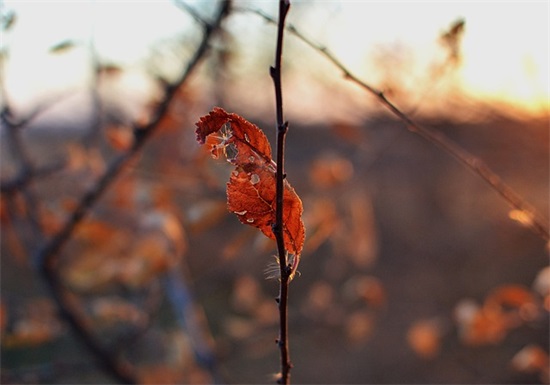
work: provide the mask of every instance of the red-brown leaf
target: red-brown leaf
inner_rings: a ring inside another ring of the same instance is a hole
[[[245,169],[238,169],[233,172],[227,187],[228,207],[230,211],[234,212],[242,223],[257,227],[269,238],[276,239],[271,228],[275,221],[276,195],[276,184],[274,172],[269,168],[254,165]],[[287,183],[285,187],[283,198],[283,227],[285,247],[291,254],[301,254],[305,233],[301,217],[303,209],[301,201],[293,188]]]
[[[214,108],[209,114],[200,118],[196,125],[197,142],[211,146],[211,152],[214,157],[224,154],[229,162],[236,166],[227,185],[227,193],[228,209],[236,214],[241,222],[259,228],[268,238],[275,239],[272,228],[275,222],[276,194],[276,164],[271,158],[271,147],[264,133],[256,126],[236,114],[226,112],[220,108]],[[285,181],[283,211],[283,229],[285,248],[292,254],[299,255],[303,247],[305,232],[301,217],[303,209],[301,200],[289,183]]]
[[[208,115],[201,117],[196,126],[197,141],[202,144],[206,143],[212,146],[211,151],[216,158],[219,151],[223,151],[230,162],[239,165],[250,163],[270,163],[274,164],[271,159],[271,148],[266,136],[257,126],[247,121],[238,115],[233,113],[228,113],[220,108],[216,107]],[[219,135],[210,135],[215,133]]]

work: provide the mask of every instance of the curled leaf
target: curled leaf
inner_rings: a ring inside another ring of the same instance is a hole
[[[241,222],[259,228],[268,238],[275,239],[272,227],[275,222],[276,196],[276,165],[271,156],[271,147],[265,135],[260,128],[234,113],[228,113],[220,108],[214,108],[209,114],[200,118],[196,125],[197,141],[210,147],[210,152],[214,158],[224,155],[228,161],[236,166],[227,185],[227,197],[228,209],[236,214]],[[283,199],[283,231],[285,247],[289,253],[297,255],[301,253],[305,237],[304,225],[301,218],[303,210],[301,199],[285,179]]]
[[[216,158],[222,153],[226,156],[227,160],[235,165],[240,166],[251,163],[270,165],[275,172],[275,164],[271,158],[271,148],[267,138],[260,128],[244,119],[238,115],[233,113],[228,113],[221,108],[215,107],[208,115],[201,117],[197,124],[197,141],[201,144],[207,144],[211,146],[211,153]]]

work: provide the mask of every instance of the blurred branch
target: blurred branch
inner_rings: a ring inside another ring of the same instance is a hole
[[[25,120],[15,123],[6,118],[11,115],[8,106],[4,106],[1,114],[6,126],[6,133],[9,143],[9,147],[19,170],[14,180],[7,184],[4,182],[0,182],[0,190],[4,193],[9,191],[13,193],[20,190],[27,206],[27,211],[31,226],[31,231],[35,239],[41,239],[43,234],[38,216],[37,198],[31,188],[27,188],[28,184],[36,174],[35,167],[22,140],[20,128],[36,116],[32,114]]]
[[[442,133],[417,123],[386,97],[383,92],[363,81],[355,75],[333,54],[326,47],[314,42],[308,38],[292,25],[287,25],[287,29],[303,42],[322,55],[337,67],[342,73],[344,78],[356,84],[371,94],[395,116],[404,123],[410,131],[421,136],[425,139],[439,147],[452,156],[482,179],[512,207],[523,212],[530,220],[529,226],[534,232],[546,241],[550,240],[550,234],[547,220],[540,215],[537,210],[518,194],[481,160]],[[276,20],[259,10],[240,8],[240,11],[252,12],[260,16],[270,23],[277,24]]]
[[[287,252],[285,248],[283,226],[284,178],[285,180],[284,161],[285,138],[288,130],[288,122],[284,122],[281,72],[283,45],[283,41],[285,26],[285,20],[290,7],[290,0],[279,0],[279,16],[277,34],[277,40],[275,56],[275,65],[270,68],[270,74],[273,80],[275,92],[277,127],[277,152],[275,222],[273,225],[273,233],[277,243],[280,272],[280,289],[278,298],[279,316],[279,337],[277,342],[280,350],[281,368],[280,378],[278,379],[278,383],[283,384],[290,384],[290,371],[292,367],[289,352],[288,323],[288,290],[292,274],[292,270],[287,261]]]
[[[66,93],[55,99],[41,102],[33,110],[23,117],[15,117],[8,103],[7,93],[4,87],[0,86],[4,104],[0,113],[0,122],[2,122],[6,130],[7,137],[10,142],[9,148],[14,158],[15,162],[19,164],[19,170],[16,176],[10,179],[0,181],[0,192],[8,194],[22,191],[27,198],[33,201],[32,193],[26,190],[30,182],[34,179],[48,176],[60,170],[65,166],[65,162],[59,162],[40,167],[33,163],[25,148],[20,131],[30,124],[43,113],[65,99],[70,94]],[[35,217],[34,224],[36,230],[39,226]],[[0,72],[0,77],[4,74]]]
[[[25,188],[31,181],[37,179],[47,177],[61,170],[65,167],[65,162],[59,162],[33,169],[29,169],[24,172],[20,172],[16,177],[9,179],[0,181],[0,192],[7,194],[14,193]]]
[[[164,287],[168,298],[174,310],[178,322],[181,327],[186,330],[189,336],[195,357],[199,365],[207,369],[212,376],[214,383],[223,383],[222,377],[218,368],[215,355],[212,350],[209,340],[206,327],[194,302],[184,276],[182,267],[177,265],[166,274],[163,281]]]
[[[182,0],[175,0],[174,2],[176,6],[188,13],[193,19],[204,27],[207,28],[209,27],[209,23],[192,7],[188,4]]]
[[[51,97],[50,99],[41,101],[29,112],[25,116],[21,117],[15,116],[10,105],[6,90],[0,83],[1,95],[4,100],[3,101],[2,109],[0,113],[0,122],[1,122],[8,127],[17,128],[21,129],[28,125],[42,114],[58,104],[61,103],[67,99],[72,95],[72,91],[60,92]],[[3,75],[0,70],[1,77]]]
[[[63,316],[87,347],[100,361],[104,370],[123,383],[135,383],[137,380],[131,368],[127,363],[119,361],[90,334],[83,317],[76,313],[72,301],[68,296],[57,274],[57,258],[58,254],[87,213],[122,171],[124,167],[142,148],[156,130],[161,120],[167,112],[171,102],[177,91],[185,82],[207,52],[212,35],[220,28],[222,22],[229,10],[229,2],[225,1],[221,5],[216,18],[213,23],[204,25],[204,34],[201,42],[190,60],[175,83],[166,85],[164,98],[157,108],[153,117],[148,123],[134,126],[133,131],[135,140],[131,148],[112,161],[105,172],[98,180],[93,187],[84,194],[74,210],[60,231],[42,248],[36,253],[36,261],[50,287],[53,296]]]

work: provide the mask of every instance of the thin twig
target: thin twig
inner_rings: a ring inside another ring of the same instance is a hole
[[[104,369],[122,383],[136,383],[137,380],[129,364],[118,360],[91,335],[82,316],[77,314],[57,274],[57,257],[59,252],[70,238],[78,225],[88,212],[121,172],[125,166],[145,144],[158,127],[178,89],[188,78],[192,71],[204,56],[209,46],[211,36],[220,26],[222,21],[229,11],[229,2],[225,1],[221,6],[218,14],[212,25],[204,25],[204,37],[177,82],[166,87],[164,100],[158,107],[154,116],[148,124],[134,127],[135,144],[126,152],[115,159],[94,186],[84,194],[79,203],[61,230],[42,249],[38,251],[36,259],[51,290],[54,298],[63,316],[87,347],[100,361]]]
[[[197,10],[182,0],[175,0],[174,3],[175,5],[186,12],[197,22],[207,28],[209,27],[209,23],[201,16]]]
[[[418,124],[386,97],[383,92],[363,81],[355,75],[333,54],[325,47],[309,39],[292,25],[288,25],[287,29],[303,42],[318,52],[340,69],[345,79],[354,83],[373,95],[394,115],[405,124],[410,131],[419,135],[451,155],[483,180],[513,208],[522,211],[530,219],[528,223],[533,232],[545,240],[550,241],[550,233],[547,219],[541,216],[536,209],[518,194],[481,160],[439,131]],[[255,13],[269,22],[277,24],[276,20],[260,10],[238,9]]]
[[[18,186],[21,190],[22,196],[27,207],[27,212],[33,237],[37,240],[41,240],[43,236],[43,232],[41,226],[39,218],[37,201],[36,196],[31,186],[28,186],[35,169],[34,163],[31,158],[23,141],[20,128],[24,125],[12,125],[5,121],[7,125],[6,130],[8,141],[15,161],[18,165],[19,169],[16,179],[22,181]],[[3,111],[10,111],[7,107]]]
[[[280,290],[278,298],[278,302],[280,319],[280,331],[278,341],[277,340],[280,351],[281,365],[281,372],[277,383],[284,384],[290,384],[290,370],[292,366],[289,353],[288,324],[288,291],[291,273],[291,269],[288,264],[284,241],[283,226],[283,208],[284,186],[285,173],[284,172],[284,151],[285,139],[288,128],[288,122],[284,122],[282,94],[281,69],[284,29],[285,31],[285,19],[290,7],[290,0],[279,0],[279,15],[277,41],[275,59],[275,65],[270,68],[270,74],[274,83],[276,103],[277,131],[277,158],[276,181],[276,205],[275,222],[273,225],[273,232],[275,236],[277,244],[279,258],[280,276]]]
[[[32,181],[39,179],[48,177],[64,169],[66,165],[66,161],[58,161],[51,164],[43,166],[37,166],[33,169],[29,169],[24,172],[20,172],[14,177],[10,179],[0,180],[0,193],[7,194],[13,194],[25,188]]]
[[[33,109],[24,116],[15,116],[14,113],[10,107],[9,97],[7,95],[7,91],[2,88],[0,93],[4,99],[2,109],[0,113],[0,122],[6,126],[21,129],[29,126],[32,122],[37,120],[42,115],[66,100],[75,93],[71,90],[60,93],[51,96],[51,99],[41,101],[33,107]],[[2,75],[0,70],[0,72],[0,78]]]

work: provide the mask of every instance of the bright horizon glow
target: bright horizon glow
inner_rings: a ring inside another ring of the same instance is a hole
[[[550,18],[550,2],[466,2],[424,2],[406,1],[381,3],[377,2],[331,1],[325,15],[325,22],[312,29],[308,36],[323,36],[325,45],[350,69],[371,84],[376,85],[377,79],[372,76],[377,70],[369,67],[369,60],[380,48],[390,50],[394,47],[412,48],[413,62],[405,63],[403,70],[412,82],[412,86],[422,92],[422,84],[415,83],[414,79],[422,79],[434,58],[438,47],[437,39],[455,20],[465,19],[465,31],[461,42],[462,64],[457,70],[455,84],[468,95],[489,102],[508,104],[532,114],[549,114],[550,84],[549,76]]]
[[[340,1],[334,0],[320,2],[294,1],[288,21],[316,41],[327,46],[345,65],[368,82],[377,86],[378,79],[368,59],[382,47],[404,46],[413,53],[412,62],[405,63],[403,76],[410,80],[413,88],[422,91],[422,85],[414,82],[423,77],[438,48],[437,37],[454,21],[462,17],[467,22],[462,43],[463,61],[454,78],[454,86],[474,98],[488,102],[503,103],[532,114],[549,114],[549,5],[548,1],[536,2],[402,2]],[[188,16],[167,1],[123,2],[53,2],[5,1],[6,8],[15,10],[17,17],[14,33],[0,43],[10,48],[10,60],[5,81],[10,96],[17,103],[29,103],[41,95],[89,81],[89,54],[84,46],[61,56],[48,53],[49,48],[64,40],[89,41],[90,34],[94,33],[94,41],[103,56],[131,67],[143,60],[157,40],[182,33],[189,24]],[[245,40],[243,67],[257,66],[257,59],[263,55],[247,42],[265,38],[265,31],[251,32],[251,27],[269,28],[257,17],[248,14],[233,16],[247,21],[247,25],[231,24],[237,41]],[[237,5],[263,9],[273,14],[276,8],[273,2],[251,1],[237,1]],[[313,52],[306,55],[313,60],[325,60]],[[246,31],[249,36],[241,37],[238,31]],[[199,0],[192,5],[205,6]]]

